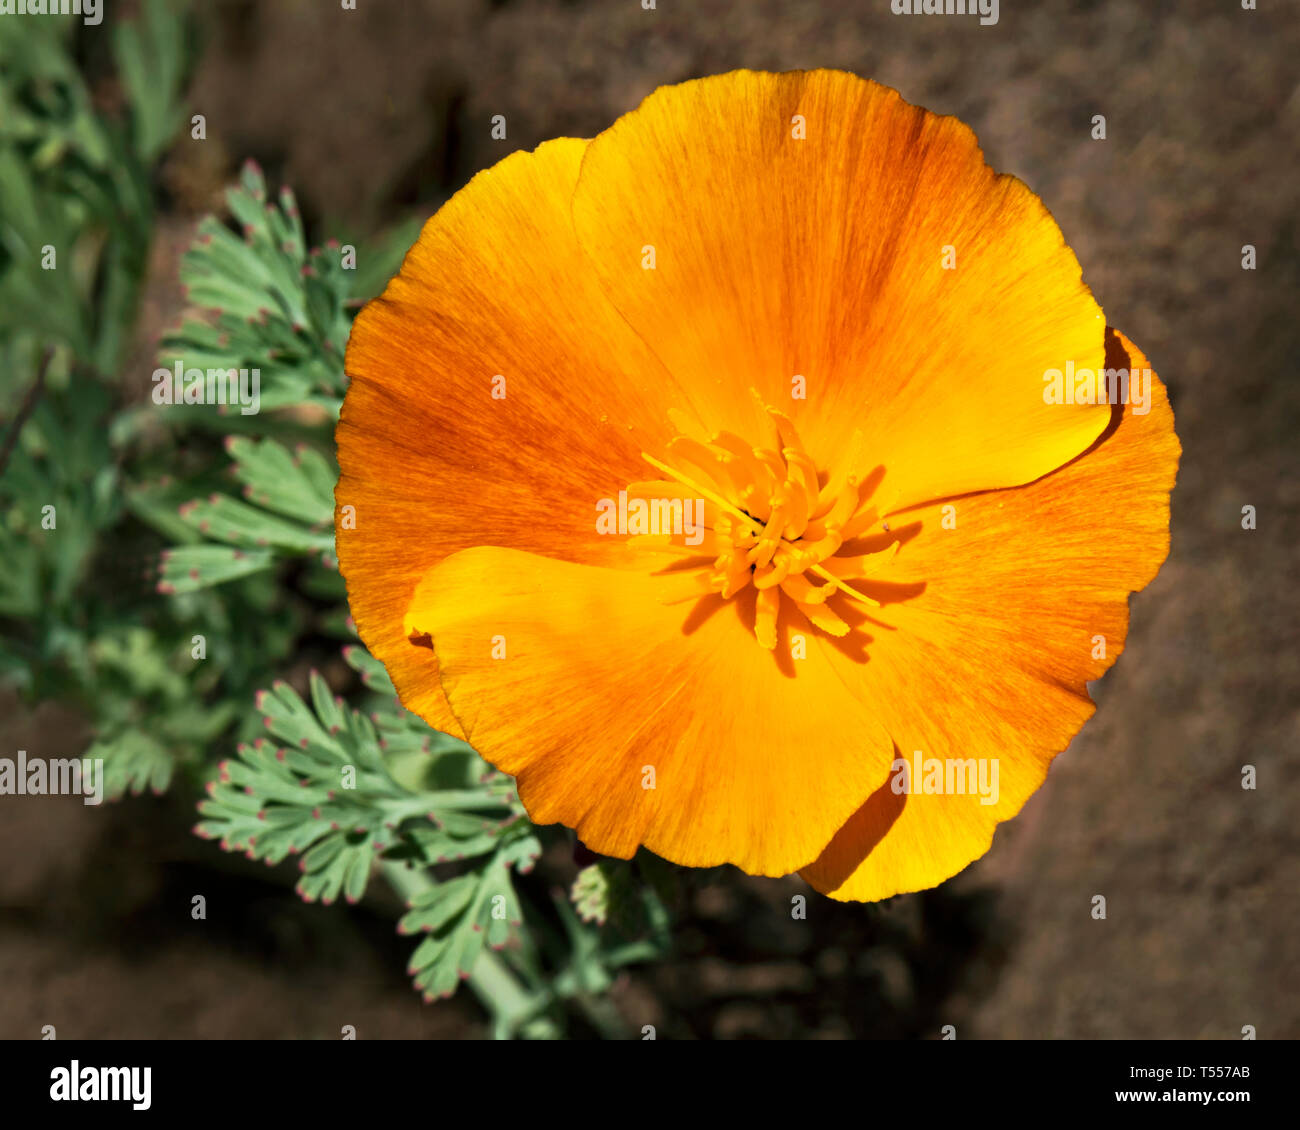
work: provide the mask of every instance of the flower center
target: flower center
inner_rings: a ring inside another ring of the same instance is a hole
[[[630,539],[631,544],[702,559],[699,575],[700,590],[729,599],[751,584],[756,591],[754,632],[763,648],[776,648],[777,621],[783,596],[815,627],[837,637],[851,630],[832,605],[844,600],[873,608],[880,604],[854,586],[878,573],[897,553],[898,542],[868,553],[850,543],[881,523],[881,512],[871,501],[884,470],[860,476],[862,433],[857,430],[838,474],[822,473],[805,449],[788,415],[758,401],[771,432],[769,446],[752,446],[731,432],[719,432],[702,441],[681,434],[668,443],[665,461],[642,454],[666,479],[630,484],[627,494],[647,499],[704,499],[705,528],[693,538],[679,533],[639,535]]]

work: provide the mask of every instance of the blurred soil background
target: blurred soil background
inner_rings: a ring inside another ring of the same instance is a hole
[[[178,141],[161,172],[169,209],[158,226],[134,380],[147,388],[154,338],[180,314],[177,258],[247,156],[295,188],[313,236],[360,236],[434,209],[476,171],[555,135],[592,136],[660,85],[735,68],[844,68],[896,87],[908,100],[971,123],[993,168],[1022,177],[1054,212],[1109,320],[1139,343],[1169,387],[1185,452],[1173,505],[1173,553],[1157,580],[1134,600],[1126,654],[1094,692],[1101,707],[1018,819],[999,830],[989,855],[942,888],[873,907],[835,905],[796,880],[752,880],[730,869],[683,875],[673,960],[626,974],[613,996],[631,1031],[654,1023],[661,1038],[936,1038],[947,1023],[963,1038],[1236,1038],[1251,1024],[1261,1038],[1300,1037],[1300,736],[1297,725],[1297,442],[1300,437],[1300,247],[1297,242],[1300,22],[1284,3],[1244,12],[1236,0],[1003,2],[996,27],[969,17],[892,16],[888,0],[662,0],[653,12],[634,0],[361,0],[352,12],[329,0],[229,0],[200,5],[204,48],[190,87],[189,112],[207,115],[207,142]],[[484,1017],[469,994],[426,1007],[403,975],[409,951],[382,899],[356,908],[305,906],[291,892],[292,875],[256,866],[189,835],[194,797],[182,793],[94,808],[64,797],[5,804],[0,836],[0,1037],[36,1038],[48,1023],[63,1037],[334,1037],[349,1023],[364,1037],[482,1037]],[[67,757],[89,744],[81,721],[49,706],[28,712],[2,701],[0,745]],[[809,893],[807,921],[791,920],[791,896]],[[208,921],[190,920],[190,897],[208,897]],[[1259,270],[1241,270],[1242,245],[1258,247]],[[492,115],[506,115],[508,140],[490,138]],[[1107,140],[1091,139],[1092,115],[1106,115]],[[1241,789],[1244,764],[1257,766],[1258,789]],[[1257,507],[1258,529],[1240,528],[1245,504]],[[1108,900],[1105,922],[1089,915],[1095,894]],[[573,875],[572,860],[555,859],[548,875]]]

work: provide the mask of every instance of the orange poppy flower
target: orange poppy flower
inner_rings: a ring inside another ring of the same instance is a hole
[[[802,873],[815,888],[839,899],[873,900],[938,884],[987,851],[996,825],[1017,812],[1094,708],[1086,689],[1123,650],[1129,594],[1150,582],[1168,552],[1169,499],[1180,451],[1165,391],[1133,344],[1107,327],[1053,218],[1023,183],[989,170],[968,126],[905,103],[895,91],[842,72],[735,73],[662,88],[594,140],[557,139],[481,172],[428,222],[397,277],[357,318],[345,358],[351,382],[339,424],[338,552],[359,634],[390,672],[406,706],[513,776],[533,822],[568,824],[593,851],[629,858],[641,845],[683,866],[734,864],[753,874]]]

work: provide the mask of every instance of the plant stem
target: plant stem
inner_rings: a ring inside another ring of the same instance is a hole
[[[544,1005],[546,995],[528,991],[517,979],[504,961],[494,951],[484,948],[476,960],[467,983],[491,1017],[494,1035],[498,1038],[509,1038],[518,1032],[537,1038],[556,1038],[560,1033],[553,1021],[536,1015]],[[380,862],[384,878],[401,898],[409,900],[437,884],[425,868],[409,868],[402,863]]]
[[[4,470],[15,447],[24,425],[34,410],[44,390],[46,376],[55,351],[53,346],[47,346],[44,351],[40,360],[36,376],[16,414],[12,425],[0,449],[0,473]]]

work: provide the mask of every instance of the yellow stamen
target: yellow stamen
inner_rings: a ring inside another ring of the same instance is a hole
[[[782,596],[816,629],[837,637],[847,635],[851,627],[826,604],[837,593],[867,607],[880,608],[880,603],[849,583],[874,574],[892,561],[900,546],[895,541],[881,551],[838,556],[844,544],[879,521],[880,509],[865,502],[875,494],[884,470],[860,477],[862,432],[855,429],[847,456],[823,487],[815,462],[805,449],[789,416],[769,406],[754,392],[760,411],[773,430],[776,446],[752,446],[731,432],[715,432],[705,441],[678,434],[669,445],[670,457],[693,468],[683,471],[644,452],[641,457],[665,476],[667,481],[637,483],[629,490],[652,497],[655,489],[670,497],[700,497],[714,507],[712,533],[693,556],[713,559],[713,566],[696,574],[702,589],[729,599],[751,584],[756,591],[754,632],[761,646],[775,649]],[[685,554],[689,551],[672,539],[654,535],[630,540],[643,548]]]
[[[656,468],[669,476],[699,492],[700,496],[712,502],[722,510],[740,519],[747,524],[752,524],[752,519],[743,511],[729,504],[715,493],[701,486],[682,473],[643,452],[641,457]]]

